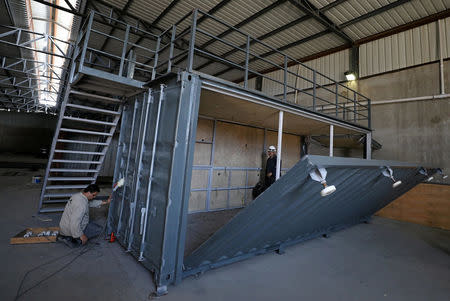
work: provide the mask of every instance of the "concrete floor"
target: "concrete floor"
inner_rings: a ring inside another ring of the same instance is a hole
[[[316,239],[288,248],[283,256],[273,253],[256,257],[215,270],[207,272],[198,278],[191,277],[186,279],[179,285],[169,287],[169,294],[159,299],[166,300],[343,300],[448,300],[450,293],[450,232],[376,217],[370,224],[363,224],[332,234],[330,238]],[[146,300],[154,290],[151,274],[116,243],[111,244],[101,240],[96,244],[92,244],[88,252],[80,256],[79,250],[50,264],[41,267],[29,273],[24,283],[22,292],[42,282],[17,300]],[[31,183],[31,177],[36,172],[0,169],[0,205],[0,264],[2,271],[0,278],[0,300],[14,300],[21,280],[27,271],[41,264],[72,252],[65,245],[58,243],[35,245],[9,245],[9,238],[27,227],[57,225],[58,215],[35,216],[40,187]],[[101,220],[106,210],[94,211],[94,218]],[[45,279],[72,261],[69,266],[47,279]],[[44,221],[49,216],[53,221]]]

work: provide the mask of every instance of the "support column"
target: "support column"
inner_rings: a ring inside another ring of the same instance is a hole
[[[283,111],[279,111],[279,118],[278,133],[277,152],[276,172],[276,180],[278,180],[280,176],[281,166],[281,153],[282,143],[283,123],[283,119],[284,115],[282,114],[284,113]]]
[[[443,53],[444,35],[444,31],[442,23],[443,21],[444,20],[440,19],[438,21],[438,37],[439,57],[439,63],[440,77],[439,75],[440,83],[440,92],[441,94],[445,94],[445,89],[444,70]]]
[[[333,142],[334,138],[334,125],[330,125],[330,134],[329,151],[329,156],[332,157],[333,157],[333,148],[334,140]]]
[[[365,158],[369,160],[371,159],[371,151],[372,137],[372,133],[370,132],[366,134],[365,151]]]

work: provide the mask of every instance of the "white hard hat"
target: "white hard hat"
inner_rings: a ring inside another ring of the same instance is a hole
[[[275,146],[269,146],[268,150],[271,151],[276,151],[276,150]]]

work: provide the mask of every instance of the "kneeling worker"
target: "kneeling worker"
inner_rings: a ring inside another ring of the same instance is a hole
[[[74,194],[67,203],[60,221],[60,233],[65,243],[69,243],[69,246],[72,246],[82,244],[86,244],[88,240],[99,235],[102,231],[102,227],[95,223],[89,221],[89,201],[93,200],[100,191],[98,184],[90,184],[81,192]],[[109,204],[111,201],[111,197],[106,201],[97,201],[99,205]]]

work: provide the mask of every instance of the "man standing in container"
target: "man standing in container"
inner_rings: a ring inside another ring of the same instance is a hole
[[[66,204],[60,223],[60,240],[72,247],[86,244],[88,240],[99,235],[102,231],[102,227],[95,223],[89,221],[89,201],[93,200],[96,197],[100,190],[98,184],[90,184],[81,192],[74,194]],[[111,197],[106,201],[96,201],[96,204],[91,204],[91,206],[96,207],[100,205],[109,204],[111,200]]]
[[[268,148],[268,157],[266,165],[265,179],[265,183],[266,189],[272,185],[275,182],[276,178],[276,170],[277,160],[276,149],[273,145]]]

